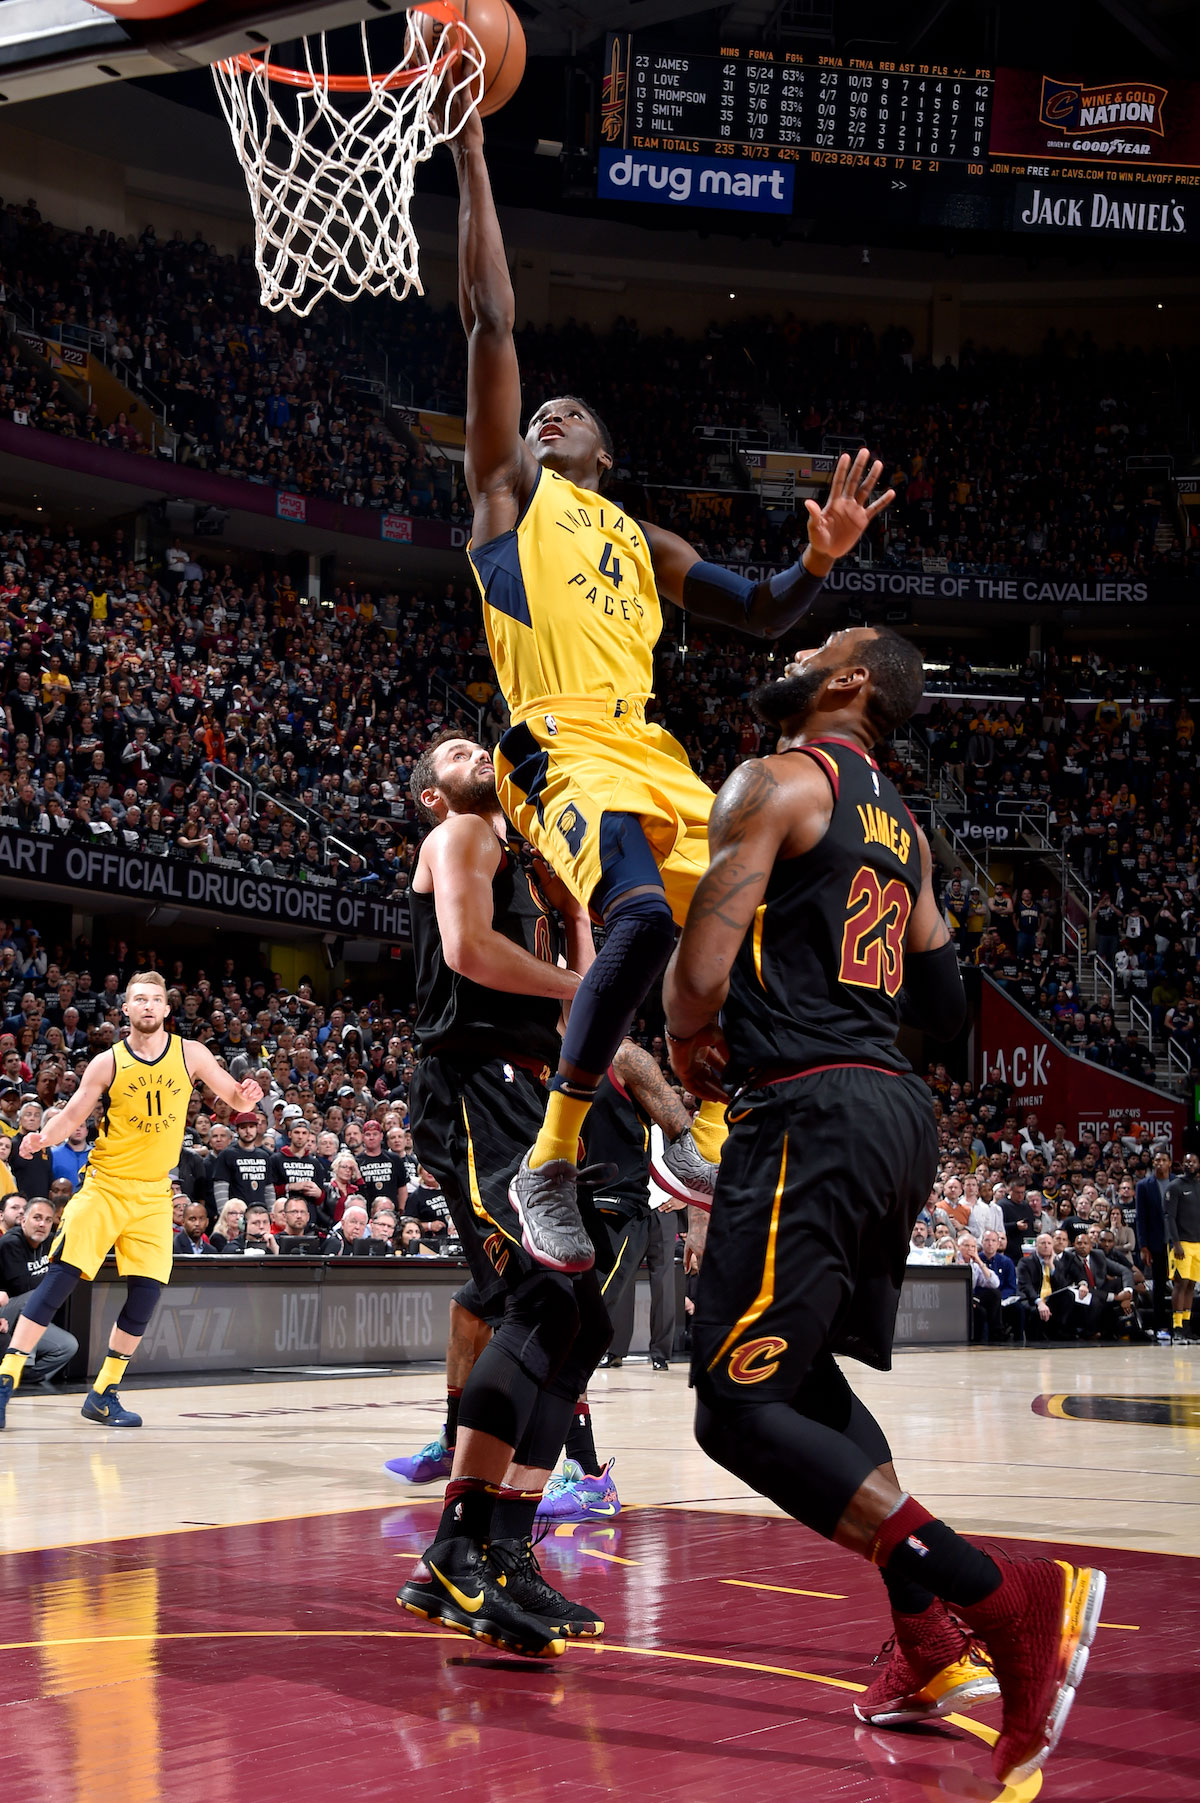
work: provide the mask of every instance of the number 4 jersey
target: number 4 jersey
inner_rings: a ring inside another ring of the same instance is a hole
[[[909,1067],[896,1048],[905,928],[922,881],[917,826],[893,785],[870,758],[844,740],[821,737],[794,749],[819,765],[832,790],[834,805],[827,832],[810,853],[776,862],[766,892],[734,964],[722,1022],[731,1053],[729,1077],[739,1087],[829,1065],[864,1064],[903,1072]]]

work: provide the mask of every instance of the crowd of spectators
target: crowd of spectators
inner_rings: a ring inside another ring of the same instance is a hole
[[[791,560],[801,541],[804,519],[785,507],[760,507],[745,470],[720,461],[730,434],[765,431],[809,451],[862,439],[879,452],[898,500],[874,534],[875,553],[890,563],[1016,575],[1119,576],[1190,573],[1195,555],[1158,473],[1128,463],[1178,450],[1182,416],[1168,396],[1181,397],[1194,369],[1193,352],[1101,351],[1086,334],[1053,333],[1034,356],[964,344],[957,364],[929,362],[900,327],[876,334],[863,324],[811,323],[789,314],[710,325],[700,337],[644,332],[626,317],[602,334],[574,321],[517,332],[526,396],[579,391],[606,417],[616,440],[615,483],[648,515],[693,537],[706,555],[737,563]],[[465,345],[456,312],[411,299],[403,307],[366,300],[349,309],[324,305],[306,319],[262,313],[251,256],[218,253],[200,237],[65,232],[44,221],[31,201],[0,211],[0,287],[46,333],[76,344],[102,343],[108,362],[165,407],[179,459],[248,480],[359,505],[468,523],[471,510],[458,466],[387,415],[368,378],[381,376],[417,403],[464,411]],[[0,406],[15,420],[136,450],[150,449],[124,417],[103,426],[96,410],[74,406],[60,383],[34,378],[7,343],[0,348]]]
[[[1044,1128],[1033,1110],[1019,1116],[999,1069],[988,1073],[983,1085],[954,1081],[941,1063],[930,1065],[926,1074],[938,1122],[940,1162],[932,1192],[914,1227],[908,1262],[919,1265],[959,1263],[971,1267],[973,1339],[1024,1344],[1030,1339],[1170,1340],[1165,1242],[1145,1209],[1145,1180],[1154,1175],[1169,1180],[1171,1151],[1138,1122],[1117,1118],[1103,1135],[1085,1130],[1073,1141],[1062,1121]]]
[[[1023,702],[940,697],[918,723],[936,781],[944,775],[959,787],[974,826],[1036,826],[1050,848],[1046,871],[1064,850],[1074,879],[1065,902],[1078,929],[1102,961],[1099,992],[1084,1007],[1075,971],[1061,955],[1062,894],[1040,882],[1037,893],[1000,884],[989,894],[954,870],[942,897],[965,960],[986,966],[1074,1050],[1136,1077],[1148,1074],[1146,1041],[1117,1031],[1114,1004],[1132,997],[1148,1011],[1155,1040],[1175,1044],[1193,1068],[1200,1066],[1200,814],[1195,713],[1187,685],[1173,694],[1159,676],[1145,668],[1119,668],[1098,656],[1065,665],[1052,650],[1042,664],[1011,674]],[[959,695],[974,688],[969,667],[958,675]]]
[[[120,529],[100,540],[15,524],[0,534],[0,826],[217,863],[265,874],[394,896],[406,888],[417,822],[407,787],[411,765],[430,735],[457,718],[446,700],[447,685],[469,704],[493,697],[478,607],[459,586],[405,598],[339,589],[322,605],[298,594],[286,577],[200,564],[176,545],[155,566],[137,562]]]

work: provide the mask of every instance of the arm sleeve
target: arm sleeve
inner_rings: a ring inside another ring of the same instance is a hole
[[[683,584],[682,604],[685,610],[704,620],[724,625],[760,638],[776,639],[791,629],[813,605],[824,585],[824,578],[812,576],[801,563],[756,583],[722,566],[700,561],[688,571]]]
[[[943,1040],[953,1039],[963,1026],[967,1011],[966,996],[958,966],[956,949],[952,940],[931,951],[906,955],[904,961],[904,987],[901,999],[901,1020]]]
[[[1173,1183],[1167,1186],[1164,1211],[1165,1215],[1166,1237],[1169,1245],[1175,1245],[1180,1243],[1176,1210],[1175,1187]]]

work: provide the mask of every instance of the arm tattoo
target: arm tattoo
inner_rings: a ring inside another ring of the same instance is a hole
[[[950,941],[951,935],[943,917],[939,914],[927,934],[922,939],[914,934],[914,943],[907,948],[914,954],[919,954],[939,948]]]
[[[661,1129],[669,1142],[690,1126],[690,1120],[678,1091],[669,1084],[652,1056],[643,1049],[625,1040],[613,1060],[613,1068],[620,1080]]]
[[[744,932],[753,918],[757,903],[747,912],[744,904],[738,908],[739,896],[748,888],[756,898],[770,871],[750,869],[732,854],[711,865],[696,888],[690,907],[688,920],[696,921],[714,917],[730,929]]]
[[[770,804],[777,790],[776,781],[762,760],[751,760],[741,766],[724,786],[714,805],[709,823],[710,847],[714,853],[740,837],[746,825]]]

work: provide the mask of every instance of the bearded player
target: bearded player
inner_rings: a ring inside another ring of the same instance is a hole
[[[252,1111],[264,1093],[256,1081],[235,1082],[204,1044],[184,1040],[166,1029],[169,1003],[161,974],[150,970],[132,975],[123,1001],[130,1034],[90,1061],[76,1094],[39,1131],[23,1138],[19,1153],[24,1158],[62,1143],[99,1108],[103,1119],[80,1188],[68,1205],[52,1247],[47,1271],[12,1330],[8,1351],[0,1362],[0,1429],[28,1359],[51,1320],[82,1279],[90,1280],[113,1249],[128,1290],[110,1337],[107,1356],[82,1407],[83,1418],[107,1427],[140,1428],[142,1417],[124,1407],[118,1389],[171,1273],[174,1235],[170,1172],[179,1163],[192,1087],[200,1081],[237,1111]]]
[[[545,400],[521,432],[522,394],[513,334],[514,298],[484,157],[482,125],[472,114],[451,144],[459,186],[459,297],[469,347],[465,474],[475,511],[470,557],[481,593],[489,649],[513,723],[496,748],[498,791],[505,814],[605,930],[605,941],[574,999],[541,1130],[511,1183],[526,1250],[542,1265],[570,1273],[590,1268],[595,1257],[575,1200],[579,1135],[599,1084],[646,993],[666,964],[707,856],[706,828],[713,798],[673,736],[645,719],[664,599],[715,625],[771,640],[789,631],[813,603],[833,562],[850,551],[893,494],[872,498],[882,467],[864,452],[838,461],[824,509],[808,501],[808,546],[799,565],[757,584],[703,560],[684,539],[635,519],[600,493],[614,461],[613,439],[595,411],[569,395]],[[709,1205],[712,1183],[685,1151],[656,1164],[655,1177],[680,1199]],[[694,1125],[695,1145],[709,1165],[719,1158],[724,1129],[721,1106],[707,1101]]]

